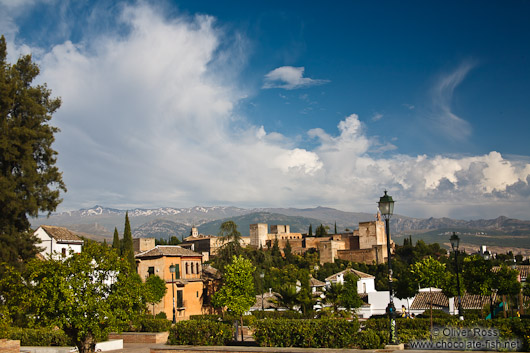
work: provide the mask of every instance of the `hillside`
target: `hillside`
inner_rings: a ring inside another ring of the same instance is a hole
[[[129,209],[129,215],[134,237],[168,237],[174,235],[180,237],[188,235],[191,227],[195,224],[203,234],[217,234],[220,224],[224,221],[230,219],[235,221],[243,235],[248,235],[249,225],[253,223],[286,224],[290,225],[292,231],[306,233],[310,223],[314,228],[321,223],[333,229],[335,221],[339,232],[347,228],[356,230],[359,222],[375,220],[375,214],[347,212],[325,207],[318,207],[306,209],[286,208],[274,208],[246,209],[234,207],[206,207],[197,206],[188,208]],[[400,244],[404,236],[413,235],[413,239],[422,239],[430,243],[435,242],[442,243],[447,242],[450,234],[454,231],[461,233],[464,241],[470,245],[509,246],[519,248],[530,248],[530,221],[513,219],[504,216],[488,220],[458,220],[447,218],[432,218],[424,219],[395,215],[391,219],[391,235]],[[125,210],[121,210],[96,206],[89,209],[53,214],[49,218],[41,217],[32,220],[32,226],[36,227],[41,224],[64,226],[84,234],[91,234],[101,238],[111,239],[114,227],[122,234],[125,215]]]

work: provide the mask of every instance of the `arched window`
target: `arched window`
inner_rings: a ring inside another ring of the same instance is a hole
[[[199,274],[200,274],[199,269],[199,264],[197,261],[196,266],[196,273]]]
[[[186,263],[186,274],[190,273],[189,272],[189,263]]]

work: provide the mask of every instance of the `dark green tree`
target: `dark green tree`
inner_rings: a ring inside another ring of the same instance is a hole
[[[131,270],[135,272],[136,268],[136,262],[134,257],[134,253],[132,235],[131,228],[128,215],[128,211],[126,212],[125,221],[123,242],[122,257],[124,258],[129,262]]]
[[[21,56],[14,65],[7,63],[6,39],[1,35],[0,40],[0,244],[0,262],[4,261],[20,268],[29,259],[37,254],[36,239],[31,233],[28,217],[37,217],[39,212],[53,212],[61,201],[60,191],[67,191],[61,173],[55,164],[57,153],[52,147],[54,135],[59,129],[50,125],[51,116],[61,105],[60,98],[51,98],[51,91],[44,85],[32,85],[39,72],[38,66],[32,62],[31,55]]]
[[[342,306],[349,310],[357,308],[361,306],[363,302],[358,293],[357,283],[358,277],[352,273],[350,273],[345,275],[344,280],[344,290],[341,295],[340,300]]]
[[[225,268],[231,261],[234,256],[239,256],[243,254],[243,249],[241,245],[241,234],[238,230],[237,224],[233,221],[229,220],[222,223],[220,226],[218,234],[220,239],[223,243],[213,261],[214,267],[218,269],[223,273]]]
[[[292,248],[290,243],[288,239],[287,241],[284,248],[284,255],[287,262],[288,263],[293,263],[295,258],[295,257],[292,253]]]
[[[308,236],[313,236],[312,225],[310,224],[308,232]]]
[[[334,234],[338,234],[337,229],[337,225],[335,221],[334,228]]]
[[[153,316],[155,316],[155,309],[154,307],[156,303],[160,302],[165,295],[167,290],[166,283],[163,279],[156,275],[151,275],[146,279],[145,284],[145,292],[146,302],[153,306]]]
[[[240,318],[242,328],[243,324],[243,314],[256,302],[253,272],[255,272],[255,268],[250,260],[246,259],[241,256],[233,256],[232,261],[226,266],[226,270],[223,276],[223,284],[219,291],[215,293],[212,299],[213,306],[221,308],[226,307],[227,310]],[[241,340],[243,340],[243,333],[241,329]]]
[[[112,247],[113,249],[117,249],[118,253],[120,250],[120,241],[118,231],[116,227],[115,228],[113,236],[113,240]]]
[[[316,236],[319,237],[326,236],[328,233],[326,227],[324,227],[321,223],[320,226],[317,227],[315,233]]]

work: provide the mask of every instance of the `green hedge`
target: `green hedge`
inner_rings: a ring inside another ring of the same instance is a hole
[[[32,329],[28,328],[23,328],[9,327],[5,332],[6,338],[13,340],[20,340],[20,344],[23,346],[68,346],[73,345],[63,330],[50,328],[36,328]]]
[[[169,330],[172,324],[172,322],[166,319],[150,318],[143,318],[140,323],[141,327],[141,332],[164,332]]]
[[[474,319],[467,319],[462,321],[455,317],[448,318],[433,318],[433,326],[438,327],[466,327],[470,328],[474,327],[495,328],[499,330],[501,337],[506,339],[517,338],[521,339],[524,350],[530,351],[530,319],[496,319],[492,320]],[[407,343],[412,340],[427,339],[430,335],[430,318],[404,319],[397,318],[396,323],[398,336],[401,342]],[[369,319],[363,323],[363,328],[367,330],[372,330],[378,332],[380,336],[388,331],[389,321],[386,317],[385,319]]]
[[[234,327],[228,324],[206,320],[189,320],[185,321],[178,321],[170,330],[167,344],[172,345],[190,345],[213,346],[220,346],[227,345],[232,339],[234,335]]]
[[[255,340],[260,346],[267,347],[300,347],[307,348],[311,347],[320,348],[347,348],[357,346],[359,324],[357,320],[350,321],[342,319],[294,320],[296,319],[269,319],[257,321],[254,327],[254,336]]]
[[[253,311],[251,315],[255,317],[259,320],[264,319],[303,319],[308,318],[304,316],[304,314],[299,312],[290,310],[291,311]]]

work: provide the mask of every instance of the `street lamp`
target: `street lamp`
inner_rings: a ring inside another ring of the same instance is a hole
[[[391,217],[393,213],[394,206],[394,202],[391,196],[387,195],[386,189],[384,192],[384,196],[380,197],[378,204],[379,211],[385,220],[386,229],[387,251],[388,264],[389,278],[388,276],[390,301],[386,309],[390,322],[390,335],[389,344],[393,345],[397,344],[396,325],[395,317],[396,317],[394,304],[393,300],[394,294],[393,295],[392,278],[391,251],[390,242],[390,231],[389,222]]]
[[[175,302],[174,283],[174,275],[176,270],[176,266],[173,264],[169,266],[169,268],[171,273],[172,283],[173,304],[173,317],[172,321],[174,325],[176,323],[175,306]]]
[[[459,250],[459,243],[460,239],[456,233],[454,231],[450,239],[451,246],[453,251],[455,255],[455,262],[457,281],[458,303],[458,308],[460,319],[464,320],[463,319],[463,309],[461,299],[460,285],[459,276],[458,257]]]
[[[261,285],[262,289],[261,287],[262,295],[261,293],[262,305],[262,311],[264,311],[264,289],[263,285],[264,279],[264,273],[262,273],[264,272],[260,273],[261,283]]]

